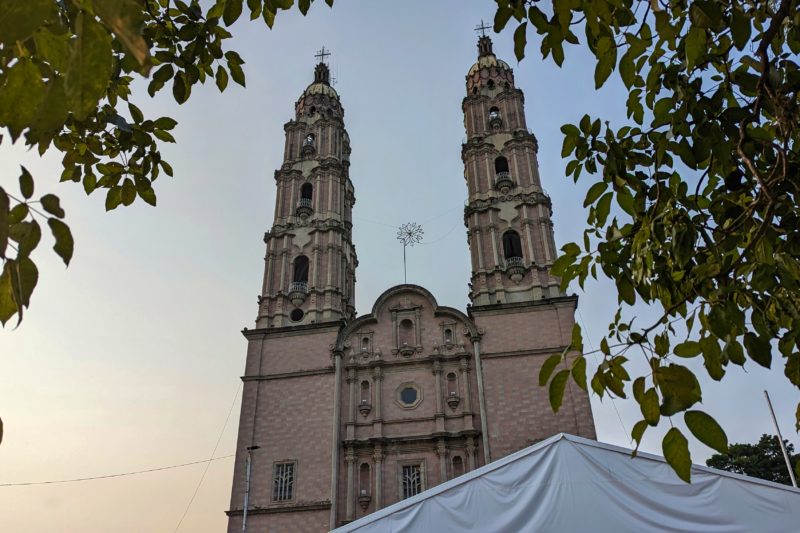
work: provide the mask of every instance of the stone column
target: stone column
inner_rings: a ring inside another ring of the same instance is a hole
[[[351,368],[347,370],[347,376],[346,380],[349,387],[349,400],[347,424],[346,435],[346,439],[351,440],[355,438],[355,427],[357,394],[356,387],[357,386],[355,373],[355,369]]]
[[[466,444],[467,464],[469,471],[474,470],[476,466],[475,461],[475,450],[474,441],[472,437],[466,437]]]
[[[383,377],[382,368],[378,366],[373,368],[374,390],[375,404],[374,408],[373,429],[373,436],[378,437],[382,436],[382,385]]]
[[[462,386],[463,402],[463,415],[464,429],[468,430],[473,428],[473,415],[471,403],[471,392],[470,373],[468,356],[466,356],[460,360],[460,373]]]
[[[433,368],[432,372],[434,376],[436,401],[436,411],[435,415],[436,425],[436,432],[442,432],[445,430],[444,423],[444,414],[442,394],[442,369],[440,360],[436,360],[433,364]]]
[[[440,483],[444,483],[447,479],[447,467],[448,449],[447,451],[445,440],[442,438],[437,441],[436,453],[439,458],[440,470]]]
[[[356,491],[354,483],[354,468],[355,458],[353,446],[348,446],[346,450],[345,457],[347,472],[347,485],[346,508],[346,520],[349,521],[353,520],[355,509],[355,491]]]
[[[373,496],[375,505],[374,510],[376,511],[382,507],[382,472],[383,454],[382,443],[376,443],[373,453],[375,476],[375,482],[373,490]]]

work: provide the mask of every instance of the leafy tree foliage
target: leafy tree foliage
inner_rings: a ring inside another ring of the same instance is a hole
[[[797,1],[665,0],[553,0],[549,7],[536,0],[496,0],[495,32],[513,22],[516,56],[524,57],[529,32],[539,35],[541,56],[562,65],[570,46],[587,46],[596,59],[594,82],[598,89],[616,72],[627,91],[627,123],[615,126],[601,116],[584,116],[578,124],[563,125],[562,157],[567,157],[566,176],[593,180],[583,205],[588,208],[588,225],[582,243],[568,243],[553,268],[565,287],[575,279],[582,286],[588,277],[606,276],[617,284],[619,308],[600,347],[604,360],[589,382],[594,393],[625,398],[631,393],[641,408],[642,418],[631,431],[638,446],[646,429],[680,414],[695,438],[724,454],[727,448],[726,434],[711,416],[694,408],[702,398],[701,382],[682,360],[700,358],[709,377],[720,382],[731,364],[744,366],[748,359],[766,368],[779,367],[791,383],[800,387],[800,230],[798,206],[800,156],[798,152],[800,19]],[[672,427],[663,440],[663,453],[680,477],[688,481],[691,464],[686,437]],[[552,404],[559,406],[565,370],[552,374],[564,356],[558,354],[539,377],[542,383],[550,382]],[[636,323],[629,310],[637,302],[659,306],[662,316],[651,324]],[[641,353],[650,366],[647,375],[630,376],[625,365],[633,352]],[[586,388],[585,361],[579,356],[570,370],[577,384]],[[576,326],[571,349],[583,354],[580,328]],[[800,404],[796,419],[800,431]]]
[[[205,9],[195,0],[0,0],[0,126],[9,133],[1,141],[21,142],[41,153],[54,150],[63,154],[61,181],[81,183],[86,194],[104,194],[106,211],[141,201],[156,206],[155,180],[162,174],[173,176],[172,166],[160,156],[159,143],[176,141],[170,132],[177,124],[171,117],[147,118],[133,101],[130,88],[136,76],[150,76],[148,91],[151,96],[169,85],[178,105],[188,100],[195,85],[212,79],[223,92],[231,79],[244,87],[243,59],[234,51],[224,49],[224,41],[232,36],[227,29],[242,15],[244,0],[218,0]],[[41,224],[46,223],[55,240],[54,251],[69,265],[75,245],[57,196],[49,193],[35,198],[34,177],[22,166],[19,178],[19,192],[0,188],[0,321],[3,325],[15,315],[19,324],[39,278],[32,254],[41,240]],[[262,19],[271,29],[278,11],[291,8],[294,0],[246,0],[251,19]],[[298,0],[298,7],[305,15],[313,0]]]
[[[791,480],[787,471],[787,467],[777,437],[763,434],[757,444],[735,443],[730,445],[727,454],[715,454],[705,462],[707,466],[736,473],[784,484],[791,485]],[[794,446],[786,440],[784,442],[793,467],[800,475],[800,454],[794,454]]]

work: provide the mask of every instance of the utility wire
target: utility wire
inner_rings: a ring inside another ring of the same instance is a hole
[[[211,462],[214,460],[214,455],[216,452],[229,421],[231,414],[234,408],[242,386],[241,380],[237,387],[235,395],[224,423],[217,440],[196,487],[174,531],[177,532],[185,518],[203,482]]]
[[[629,438],[629,442],[632,443],[633,441],[632,437],[628,433],[624,423],[616,405],[615,398],[611,395],[609,395],[613,407],[615,411],[624,433]],[[586,327],[585,322],[582,316],[580,309],[578,309],[578,315],[580,319],[583,330],[587,332],[587,340],[589,344],[591,352],[595,352],[594,348],[591,341],[591,336],[588,332],[588,328]],[[596,353],[592,353],[596,364],[599,364]]]
[[[72,479],[58,480],[11,483],[1,483],[0,487],[24,486],[69,483],[87,481],[120,477],[173,469],[230,458],[236,454],[231,454],[214,458],[167,466],[143,470],[122,473]]]

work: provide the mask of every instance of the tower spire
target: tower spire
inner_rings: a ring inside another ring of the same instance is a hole
[[[314,55],[319,61],[315,67],[315,76],[314,83],[322,83],[330,85],[330,70],[326,62],[328,56],[332,55],[324,46]]]
[[[486,30],[491,29],[482,19],[479,25],[473,29],[479,34],[478,47],[479,57],[494,55],[492,48],[492,41],[486,34]]]

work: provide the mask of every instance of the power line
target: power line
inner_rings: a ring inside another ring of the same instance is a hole
[[[89,477],[60,480],[10,483],[1,483],[0,487],[24,486],[68,483],[113,478],[134,475],[179,468],[204,463],[209,463],[212,461],[216,461],[233,457],[236,454],[231,454],[224,456],[185,463],[130,472]]]
[[[588,328],[586,327],[585,322],[579,308],[578,311],[578,315],[582,325],[583,330],[587,332],[587,340],[589,344],[590,349],[593,353],[593,357],[595,361],[595,363],[599,365],[595,351],[591,341],[591,336],[588,332]],[[629,439],[632,444],[632,437],[628,433],[624,423],[618,409],[617,408],[615,400],[613,396],[609,395],[613,407],[615,411],[624,433]]]
[[[214,460],[214,455],[216,452],[229,421],[231,414],[234,408],[242,386],[242,382],[240,381],[224,423],[212,452],[195,489],[174,531],[177,532],[186,516],[203,482],[211,462]]]

